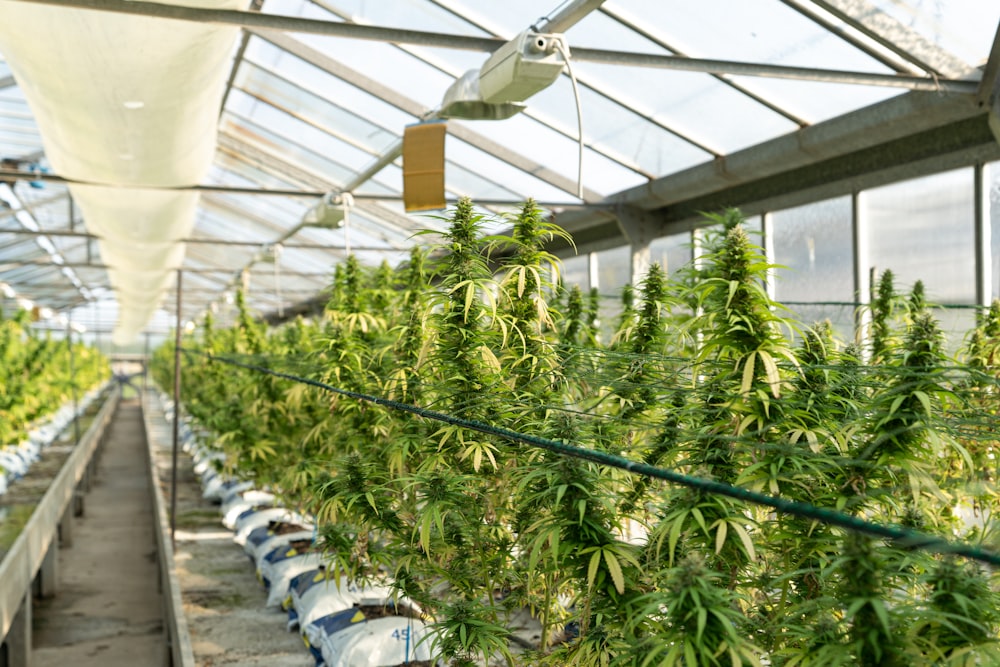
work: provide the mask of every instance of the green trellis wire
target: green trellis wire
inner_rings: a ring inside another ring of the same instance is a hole
[[[780,512],[814,520],[860,533],[893,541],[899,547],[910,549],[921,549],[937,553],[959,555],[995,566],[1000,566],[1000,555],[976,546],[954,542],[900,526],[875,523],[840,512],[753,491],[744,488],[680,473],[609,454],[474,421],[385,398],[339,388],[320,381],[285,373],[261,366],[193,350],[181,350],[188,354],[198,354],[212,360],[318,388],[327,392],[367,402],[489,435],[547,450],[559,454],[578,458],[691,488],[771,508]]]

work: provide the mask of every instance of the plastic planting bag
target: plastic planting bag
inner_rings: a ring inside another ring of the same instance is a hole
[[[275,499],[274,495],[268,492],[251,489],[239,493],[229,498],[222,506],[223,516],[222,524],[230,530],[235,530],[236,520],[248,510],[272,508]]]
[[[291,590],[291,601],[289,611],[289,629],[293,629],[297,624],[302,634],[306,634],[308,626],[316,619],[360,605],[363,600],[374,600],[384,604],[392,599],[394,592],[389,586],[376,584],[359,585],[348,581],[347,577],[340,577],[338,582],[334,580],[325,568],[321,568],[316,571],[299,575],[298,582]]]
[[[304,572],[315,570],[322,562],[322,555],[316,551],[301,553],[293,548],[276,550],[267,556],[261,566],[261,576],[268,590],[267,606],[276,608],[281,606],[288,596],[291,582],[294,577]],[[274,554],[281,554],[279,557],[269,558]],[[296,551],[293,556],[287,555],[292,551]]]
[[[220,503],[227,492],[241,484],[247,484],[235,479],[216,474],[211,475],[211,477],[207,474],[202,478],[203,486],[203,499],[216,503]]]
[[[27,471],[29,464],[26,458],[23,457],[19,449],[12,447],[8,447],[0,452],[0,466],[5,470],[8,477],[12,480],[20,479]]]
[[[316,620],[308,626],[308,639],[312,653],[319,652],[322,663],[328,667],[393,667],[417,661],[429,661],[431,657],[427,627],[419,619],[396,614],[394,605],[390,603],[386,606],[367,606],[345,610]]]
[[[257,575],[261,576],[261,565],[267,555],[276,549],[280,548],[289,549],[293,542],[304,542],[311,543],[315,533],[311,527],[304,527],[293,524],[283,524],[282,530],[291,530],[291,532],[275,532],[269,535],[265,535],[257,545],[253,546],[250,555],[254,563]],[[252,542],[248,540],[248,546]]]
[[[292,523],[312,527],[312,522],[307,518],[285,508],[277,508],[260,509],[242,513],[234,523],[235,536],[234,541],[237,545],[245,546],[249,535],[255,529],[267,526],[271,523]]]

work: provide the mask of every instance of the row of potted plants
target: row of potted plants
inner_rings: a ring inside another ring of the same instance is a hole
[[[30,312],[21,309],[11,317],[5,317],[0,311],[0,486],[6,487],[9,478],[21,475],[38,455],[41,445],[48,443],[67,422],[72,417],[73,399],[82,400],[86,393],[108,377],[107,360],[96,350],[80,343],[72,343],[72,352],[67,342],[54,340],[47,334],[38,333],[30,327]],[[41,428],[46,420],[51,421],[52,429]]]
[[[595,296],[561,284],[546,242],[562,234],[529,200],[504,236],[485,235],[483,219],[466,199],[453,210],[443,244],[428,253],[416,247],[404,267],[365,269],[352,256],[336,267],[324,316],[268,330],[239,303],[237,326],[218,331],[208,319],[200,336],[185,339],[184,406],[226,454],[226,470],[270,489],[319,521],[318,533],[334,571],[361,581],[390,574],[395,586],[434,618],[435,652],[450,665],[884,665],[989,664],[999,661],[997,576],[973,562],[864,537],[685,486],[673,486],[467,429],[462,423],[490,424],[882,522],[996,548],[996,397],[1000,372],[1000,303],[982,314],[958,361],[944,354],[942,334],[919,284],[902,296],[888,271],[880,279],[866,339],[839,344],[826,323],[803,326],[764,289],[771,268],[745,231],[737,210],[714,216],[699,259],[669,279],[655,263],[639,285],[626,289],[614,337],[602,341]],[[446,424],[266,374],[246,366],[264,366],[346,390],[446,412],[458,422]],[[528,608],[542,626],[533,645],[513,651],[509,619]],[[174,353],[169,345],[157,351],[156,374],[169,387]],[[239,360],[244,366],[206,362],[205,354]]]

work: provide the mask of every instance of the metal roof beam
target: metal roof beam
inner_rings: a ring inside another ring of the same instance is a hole
[[[980,106],[985,107],[990,104],[997,96],[1000,85],[1000,24],[997,29],[988,59],[984,68],[977,95]]]
[[[615,206],[631,206],[661,213],[659,235],[676,231],[675,224],[694,219],[699,211],[764,202],[771,206],[794,206],[795,196],[807,201],[844,194],[881,182],[897,180],[1000,157],[1000,147],[989,132],[986,111],[978,106],[974,95],[945,97],[923,93],[911,93],[826,121],[730,155],[613,195],[602,202],[606,210],[569,211],[555,218],[572,236],[581,249],[594,242],[608,247],[625,243],[614,217]]]
[[[846,29],[836,21],[830,19],[830,14],[819,7],[810,0],[779,0],[785,5],[804,16],[847,43],[896,72],[901,74],[912,75],[919,75],[921,69],[909,57],[902,57],[898,54],[889,50],[850,24],[846,24]]]
[[[135,0],[12,0],[14,1],[156,17],[174,20],[240,26],[257,34],[295,32],[386,42],[491,52],[503,45],[506,41],[489,38],[380,27],[234,10],[208,9]],[[573,51],[574,60],[718,73],[726,73],[865,85],[882,85],[922,90],[937,90],[947,92],[969,92],[964,86],[968,81],[872,74],[867,73],[727,62],[576,47]],[[925,55],[944,71],[944,76],[965,76],[971,68],[930,44]],[[875,9],[878,20],[873,22],[881,25],[883,16],[901,31],[898,36],[909,38],[910,42],[927,44],[926,40]],[[874,37],[890,46],[892,35],[887,36],[866,28],[848,14],[843,19]],[[872,6],[860,0],[832,0],[839,4]]]
[[[601,12],[605,15],[665,49],[671,52],[674,56],[691,57],[672,44],[667,42],[662,36],[653,34],[650,29],[631,17],[625,15],[619,10],[611,8],[602,8]],[[726,75],[715,73],[709,75],[735,90],[802,127],[808,125],[809,123],[789,110],[727,77]]]
[[[334,187],[338,192],[351,192],[373,178],[380,171],[390,164],[394,160],[388,160],[388,152],[380,154],[376,151],[364,147],[362,150],[370,155],[377,156],[375,163],[379,166],[370,165],[362,172],[354,176],[345,185]],[[477,176],[499,190],[509,192],[512,200],[517,197],[517,193],[499,181],[477,174]],[[261,127],[258,123],[241,115],[230,112],[230,114],[237,118],[242,122],[255,127]],[[308,147],[287,139],[287,143],[305,152],[314,152]],[[289,112],[274,105],[269,100],[254,97],[259,101],[285,113]],[[446,165],[452,165],[456,168],[468,170],[453,160],[446,160]],[[307,120],[300,118],[298,119],[322,131],[327,132],[325,129]],[[352,167],[336,161],[330,160],[346,170],[353,171]],[[399,216],[395,212],[388,211],[387,215]],[[331,187],[330,183],[325,181],[327,189]],[[396,198],[402,202],[402,195]],[[403,220],[397,216],[396,220]],[[466,193],[456,193],[461,195]]]
[[[708,146],[704,143],[676,129],[622,101],[616,93],[611,91],[584,73],[577,73],[576,78],[579,84],[616,105],[689,144],[713,156],[720,155],[719,151]],[[434,4],[471,25],[492,35],[503,38],[504,34],[497,26],[491,25],[481,19],[473,19],[448,0],[429,0]],[[647,178],[655,177],[638,164],[621,156],[617,156],[594,144],[585,142],[586,146],[613,161]],[[577,140],[576,136],[566,130],[555,126],[528,108],[521,113],[571,139]],[[426,62],[430,62],[415,53],[412,48],[398,47]],[[463,72],[446,71],[446,73],[457,78]],[[594,4],[588,13],[602,4],[603,0]],[[548,29],[541,32],[554,32]],[[311,0],[316,3],[321,0]]]
[[[615,104],[708,153],[713,155],[715,151],[661,123],[647,114],[642,113],[620,101],[615,94],[606,91],[585,76],[578,74],[577,79],[580,84]],[[444,64],[438,59],[428,57],[419,48],[408,45],[393,44],[397,49],[447,75],[456,79],[462,76],[465,72]],[[585,142],[585,146],[613,162],[648,179],[653,178],[653,174],[634,161],[623,155],[614,153],[599,145]],[[488,27],[480,20],[474,20],[449,4],[444,0],[430,0],[436,5],[474,27],[497,37],[504,38],[500,30]],[[528,107],[521,112],[522,115],[577,143],[578,137],[572,130],[559,126]],[[336,9],[323,0],[309,0],[315,5],[347,21],[354,21],[350,14]]]
[[[325,187],[324,193],[336,187],[333,183],[311,172],[302,170],[293,166],[280,155],[259,146],[255,146],[242,139],[223,133],[219,137],[226,136],[241,148],[237,149],[239,154],[246,155],[251,151],[259,157],[254,164],[266,169],[273,169],[282,174],[300,173],[309,178],[309,182],[314,182]],[[376,202],[358,204],[359,210],[366,211],[368,217],[375,218],[374,222],[381,225],[391,233],[407,236],[420,229],[414,220],[380,205]],[[296,228],[285,230],[281,237],[270,243],[283,243],[301,228],[301,224]],[[387,243],[394,243],[389,239],[385,239]]]
[[[574,25],[582,20],[590,13],[600,8],[606,0],[576,0],[572,2],[565,2],[550,16],[544,17],[531,28],[537,32],[552,33],[563,33]]]
[[[60,230],[41,230],[37,231],[25,230],[0,230],[0,235],[12,235],[35,236],[43,235],[53,237],[69,237],[96,240],[100,240],[100,237],[89,233]],[[268,244],[255,241],[246,241],[212,238],[186,238],[176,243],[250,247],[258,248]],[[290,242],[283,244],[286,249],[319,250],[343,250],[341,246],[327,244]],[[380,246],[356,246],[352,244],[352,249],[371,252],[400,252],[398,248],[388,248]],[[174,244],[174,240],[165,243]]]
[[[414,100],[368,77],[299,41],[287,36],[273,33],[261,33],[254,31],[260,38],[285,51],[352,85],[417,118],[425,117],[431,111]],[[575,181],[500,144],[458,123],[449,123],[448,133],[473,146],[493,155],[498,159],[556,188],[575,196],[577,185]],[[362,172],[351,184],[356,188],[399,156],[402,149],[401,139]],[[584,198],[591,201],[601,199],[600,194],[586,189]]]
[[[61,192],[50,197],[32,202],[31,205],[34,208],[42,208],[68,198],[69,192]],[[0,220],[15,216],[16,211],[6,208],[1,210],[0,211]],[[11,230],[0,230],[0,232],[7,232]]]
[[[964,78],[974,69],[968,64],[932,43],[916,31],[904,25],[891,16],[883,12],[868,0],[811,0],[814,4],[827,11],[875,41],[883,47],[930,73],[951,78]]]

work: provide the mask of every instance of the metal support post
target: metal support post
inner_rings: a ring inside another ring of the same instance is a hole
[[[0,644],[0,658],[4,667],[28,667],[31,661],[32,637],[32,595],[30,589],[25,595],[20,607],[14,618],[6,636]]]
[[[991,240],[990,199],[990,167],[983,164],[976,164],[974,171],[974,182],[975,248],[976,304],[984,309],[988,309],[992,299],[992,271]]]
[[[764,252],[765,260],[770,267],[766,270],[765,287],[768,297],[773,301],[777,301],[776,276],[773,266],[776,262],[775,258],[773,220],[773,214],[769,212],[762,214],[762,248]]]
[[[588,254],[588,286],[590,290],[600,287],[599,282],[599,270],[598,255],[595,251]]]
[[[75,502],[71,499],[70,503],[64,511],[58,527],[58,542],[60,547],[67,548],[72,547],[73,543],[74,518],[75,510]]]
[[[630,283],[638,289],[649,270],[651,262],[650,244],[656,233],[656,218],[647,212],[631,207],[619,207],[615,212],[619,226],[630,245]]]
[[[176,522],[177,490],[177,478],[179,439],[181,370],[182,316],[182,270],[177,270],[175,351],[174,356],[174,376],[173,397],[174,405],[172,461],[171,468],[171,499],[170,520],[171,542],[175,542]]]
[[[859,305],[855,315],[855,339],[862,347],[862,354],[867,360],[867,351],[865,345],[871,320],[870,304],[873,281],[871,274],[869,246],[869,233],[864,204],[865,193],[855,192],[852,196],[852,219],[853,241],[854,275],[854,299]]]
[[[145,332],[143,368],[143,383],[142,387],[144,397],[148,391],[148,383],[150,363],[150,338],[151,334],[149,332]]]
[[[49,545],[38,572],[35,576],[34,585],[35,595],[41,598],[50,598],[56,595],[58,583],[58,544],[53,540]]]
[[[66,339],[68,348],[70,377],[72,382],[73,418],[74,446],[79,444],[81,435],[80,430],[77,379],[75,364],[75,354],[72,337],[72,320],[67,320]]]

